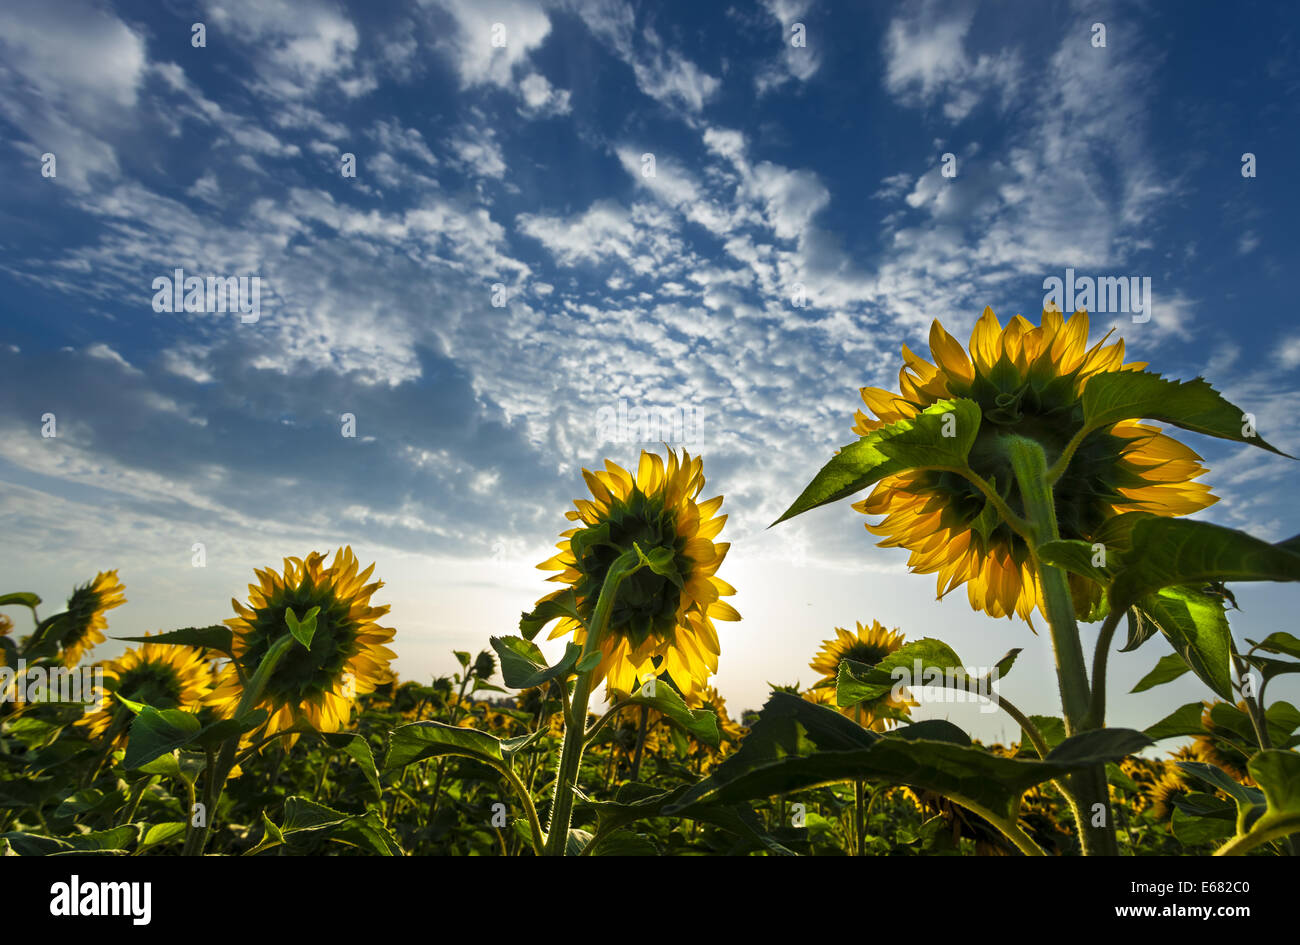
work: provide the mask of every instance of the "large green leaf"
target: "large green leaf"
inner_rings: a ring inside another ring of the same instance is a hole
[[[938,401],[913,418],[897,421],[873,431],[867,436],[841,449],[816,475],[800,496],[774,524],[853,494],[889,476],[914,468],[966,468],[968,455],[979,429],[982,413],[977,403],[964,399]]]
[[[1085,423],[1089,429],[1099,429],[1127,419],[1148,419],[1166,422],[1194,432],[1256,446],[1285,456],[1257,434],[1245,434],[1246,419],[1243,411],[1226,400],[1203,378],[1182,382],[1167,379],[1156,373],[1144,371],[1123,371],[1100,374],[1090,378],[1083,392]]]
[[[567,644],[563,657],[553,666],[548,666],[540,648],[530,640],[515,636],[493,637],[488,641],[500,657],[502,677],[507,686],[514,689],[527,689],[545,684],[555,679],[565,679],[573,672],[582,650],[581,646],[571,642]]]
[[[1133,525],[1130,546],[1110,588],[1111,606],[1125,608],[1166,587],[1230,581],[1300,581],[1300,555],[1236,530],[1201,521],[1153,516],[1142,518]]]
[[[1168,587],[1141,600],[1135,607],[1158,627],[1187,666],[1218,695],[1225,699],[1232,700],[1231,675],[1231,634],[1222,601],[1212,595],[1206,594],[1189,587]]]
[[[178,709],[159,710],[147,705],[142,707],[132,722],[123,764],[128,769],[138,768],[189,743],[203,729],[197,715]]]
[[[435,721],[419,721],[400,726],[391,732],[384,767],[386,771],[402,768],[410,764],[427,758],[445,755],[459,755],[472,758],[500,767],[507,763],[501,741],[492,735],[472,728],[458,727]]]
[[[646,681],[629,699],[632,704],[647,706],[661,712],[672,723],[701,741],[715,747],[719,745],[721,736],[716,713],[710,708],[691,709],[671,686],[660,680],[652,679]]]
[[[842,660],[839,665],[836,686],[837,706],[846,707],[883,698],[897,685],[920,687],[937,673],[940,681],[947,677],[962,686],[967,679],[965,669],[955,651],[942,641],[927,637],[910,642],[885,657],[873,666],[849,659]]]
[[[669,814],[702,803],[733,803],[849,780],[874,780],[897,784],[907,784],[939,793],[991,819],[1006,824],[1015,823],[1022,794],[1036,784],[1098,764],[1118,760],[1151,744],[1141,733],[1117,729],[1088,731],[1067,739],[1043,761],[1020,760],[994,755],[982,748],[943,741],[876,736],[859,728],[856,736],[848,737],[831,718],[844,718],[830,708],[813,705],[791,694],[777,693],[772,696],[738,752],[719,767],[712,776],[689,789],[678,802],[665,808]]]
[[[300,796],[291,796],[284,801],[284,822],[280,830],[284,842],[292,844],[295,839],[323,836],[333,841],[356,847],[370,853],[385,856],[401,856],[404,852],[375,811],[369,810],[360,815],[353,815],[335,810]]]
[[[382,790],[379,782],[377,769],[372,749],[365,737],[357,733],[347,732],[335,732],[333,733],[321,733],[324,741],[331,747],[339,749],[356,761],[377,799],[382,798]]]
[[[566,588],[540,600],[534,610],[522,614],[519,624],[520,631],[526,639],[532,640],[545,625],[558,618],[567,617],[582,622],[577,609],[576,596],[572,588]]]

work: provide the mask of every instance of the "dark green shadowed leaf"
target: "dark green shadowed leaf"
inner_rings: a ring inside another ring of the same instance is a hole
[[[666,813],[683,812],[700,803],[732,803],[844,781],[861,779],[911,785],[937,792],[983,815],[1010,825],[1015,822],[1021,795],[1031,786],[1098,763],[1118,760],[1150,743],[1141,733],[1124,730],[1100,730],[1068,738],[1044,761],[1017,760],[994,755],[981,748],[941,741],[874,736],[860,728],[850,737],[832,718],[854,724],[829,708],[813,705],[791,694],[775,693],[737,752],[707,779],[691,788],[678,802],[664,809]]]
[[[131,642],[180,645],[218,650],[223,653],[232,654],[232,631],[227,627],[215,626],[185,628],[148,636],[116,637],[114,639]]]
[[[544,626],[554,620],[565,617],[582,622],[577,609],[576,595],[572,589],[566,589],[539,601],[534,610],[522,614],[519,624],[520,631],[527,640],[532,640]]]
[[[490,637],[490,644],[500,657],[502,678],[506,685],[513,689],[527,689],[543,685],[555,679],[566,679],[574,670],[582,649],[577,643],[568,642],[564,655],[554,666],[548,666],[540,648],[530,640],[514,636]]]
[[[150,706],[142,706],[131,724],[123,765],[128,769],[135,769],[189,743],[203,727],[196,715],[178,709],[158,710]]]

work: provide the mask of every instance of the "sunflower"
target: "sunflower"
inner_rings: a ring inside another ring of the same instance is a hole
[[[835,706],[835,689],[840,665],[845,658],[872,666],[902,647],[905,641],[904,635],[897,629],[890,631],[874,619],[870,628],[858,621],[856,633],[837,627],[835,638],[823,641],[820,649],[809,666],[822,677],[803,698],[814,703]],[[908,715],[913,704],[904,689],[901,699],[889,694],[873,706],[859,705],[840,708],[840,712],[874,731],[883,731],[901,714]]]
[[[1175,765],[1169,765],[1167,769],[1147,790],[1147,796],[1150,802],[1150,811],[1155,820],[1162,822],[1171,819],[1174,809],[1174,801],[1178,798],[1186,795],[1192,791],[1189,785]]]
[[[105,612],[126,602],[123,592],[125,587],[118,580],[116,569],[105,572],[99,572],[94,580],[76,589],[68,600],[64,619],[69,625],[63,636],[63,661],[65,666],[73,668],[87,651],[106,639],[104,632],[108,625]]]
[[[704,708],[713,710],[717,715],[719,730],[726,741],[739,741],[746,731],[730,717],[726,708],[726,701],[713,686],[706,686],[694,693],[689,703],[690,707],[694,709]]]
[[[97,664],[103,671],[105,682],[114,681],[98,709],[78,720],[77,725],[84,727],[91,739],[98,739],[126,718],[125,709],[116,703],[116,695],[162,710],[179,709],[198,713],[212,686],[211,668],[201,649],[167,644],[144,643],[140,647],[128,650],[119,658]],[[113,736],[116,743],[126,738],[125,726],[119,724]]]
[[[1045,310],[1039,327],[1018,315],[1003,329],[991,309],[986,308],[971,334],[970,354],[934,320],[929,335],[933,365],[903,346],[898,394],[868,386],[860,394],[874,418],[858,410],[853,430],[862,437],[887,424],[913,417],[942,398],[967,398],[979,404],[983,418],[969,457],[970,467],[1000,493],[1014,512],[1024,514],[1022,498],[1001,441],[1012,434],[1030,437],[1040,443],[1051,465],[1083,424],[1082,392],[1089,379],[1099,374],[1142,369],[1145,363],[1125,364],[1123,340],[1107,345],[1105,337],[1088,349],[1088,313],[1081,311],[1066,320],[1059,311]],[[1025,542],[1004,523],[985,513],[986,499],[972,483],[954,472],[912,470],[882,479],[866,499],[854,504],[855,510],[885,519],[866,528],[886,545],[910,550],[909,566],[916,573],[936,573],[940,598],[964,582],[972,608],[995,617],[1017,614],[1028,621],[1035,606],[1042,610],[1043,596]],[[1123,421],[1093,432],[1082,441],[1055,487],[1056,509],[1061,538],[1091,540],[1107,521],[1124,512],[1141,511],[1164,515],[1186,515],[1216,502],[1206,485],[1192,481],[1206,472],[1195,452],[1146,423]],[[1087,582],[1071,580],[1077,610],[1084,616],[1099,599],[1099,589]]]
[[[647,555],[658,549],[669,549],[675,573],[668,577],[644,567],[622,582],[599,647],[603,657],[595,672],[594,684],[604,678],[611,689],[634,692],[639,680],[667,672],[686,696],[703,687],[718,667],[719,643],[713,620],[740,620],[738,612],[719,597],[736,593],[732,586],[714,575],[730,547],[728,542],[715,542],[728,516],[717,514],[724,498],[696,501],[704,485],[701,459],[669,451],[667,465],[658,455],[642,452],[636,475],[607,460],[604,472],[582,471],[593,499],[578,499],[566,516],[578,526],[563,533],[558,554],[536,567],[560,572],[547,580],[570,585],[582,621],[562,617],[550,635],[551,640],[572,632],[577,643],[585,641],[585,623],[589,621],[611,564],[635,544]],[[569,592],[563,589],[542,599],[551,601]]]
[[[395,631],[375,623],[388,612],[389,606],[371,607],[370,597],[384,582],[367,584],[375,565],[360,571],[350,546],[337,551],[332,563],[326,566],[324,554],[313,552],[304,559],[286,557],[282,576],[269,568],[255,571],[261,584],[249,586],[249,605],[231,600],[238,617],[224,621],[232,629],[234,660],[250,679],[270,647],[289,632],[284,613],[291,607],[300,618],[314,607],[320,607],[310,649],[291,647],[270,675],[259,704],[270,713],[265,732],[269,735],[302,721],[319,731],[337,731],[349,721],[355,695],[368,693],[393,678],[388,663],[396,655],[383,644],[390,642]],[[233,715],[243,695],[243,686],[233,665],[227,665],[208,701],[224,719]]]

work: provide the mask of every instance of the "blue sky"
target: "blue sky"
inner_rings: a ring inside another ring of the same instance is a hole
[[[1132,356],[1173,377],[1208,376],[1283,450],[1300,451],[1300,338],[1291,291],[1297,264],[1297,17],[1277,4],[861,3],[791,0],[728,4],[486,0],[377,5],[316,0],[109,3],[9,0],[0,11],[0,411],[4,589],[31,589],[54,601],[102,568],[120,567],[130,603],[112,614],[115,634],[223,620],[255,566],[348,542],[384,576],[405,679],[451,670],[451,648],[482,648],[548,588],[532,565],[548,556],[585,464],[634,461],[639,447],[600,423],[620,404],[690,414],[712,493],[725,493],[731,553],[723,569],[745,621],[723,627],[719,688],[735,707],[759,705],[769,682],[814,681],[807,664],[832,627],[875,618],[912,636],[943,636],[972,665],[989,665],[1013,645],[1028,648],[1003,690],[1029,712],[1054,712],[1050,649],[1023,624],[973,615],[960,592],[935,602],[932,578],[906,574],[903,553],[876,547],[846,503],[766,531],[833,448],[848,442],[859,386],[895,387],[902,343],[922,351],[932,317],[964,341],[984,306],[1037,319],[1047,277],[1078,274],[1151,278],[1151,320],[1096,315],[1093,336],[1116,324]],[[1207,460],[1218,502],[1206,517],[1276,540],[1300,531],[1291,461],[1187,435]],[[153,281],[180,267],[193,276],[259,276],[261,316],[251,324],[230,313],[154,312]],[[1241,588],[1240,636],[1293,628],[1294,589]],[[1187,679],[1145,698],[1115,698],[1112,723],[1142,725],[1208,692]],[[1166,649],[1161,640],[1114,661],[1113,691],[1125,692]],[[987,738],[1011,733],[996,715],[936,707]],[[43,414],[56,414],[58,437],[41,437]],[[205,545],[206,567],[192,568],[193,543]],[[355,416],[356,437],[341,436],[342,414]],[[1244,153],[1255,154],[1256,177],[1242,177]],[[356,156],[356,177],[341,174],[343,154]]]

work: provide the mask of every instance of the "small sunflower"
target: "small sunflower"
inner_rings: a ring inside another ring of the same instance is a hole
[[[1090,379],[1100,374],[1143,369],[1144,363],[1125,364],[1123,340],[1107,345],[1104,338],[1088,349],[1089,315],[1081,310],[1066,320],[1059,311],[1045,310],[1037,327],[1018,314],[1004,329],[988,307],[971,333],[970,354],[934,320],[929,335],[933,365],[903,346],[898,394],[874,387],[861,388],[862,399],[874,417],[858,410],[853,431],[862,437],[887,424],[913,417],[942,398],[968,398],[982,407],[982,422],[969,456],[970,467],[998,490],[1014,512],[1025,512],[1018,487],[1000,441],[1010,435],[1024,435],[1041,443],[1050,466],[1083,424],[1082,391]],[[1034,608],[1043,609],[1043,597],[1024,541],[1000,521],[988,525],[984,496],[966,479],[953,472],[912,470],[882,479],[855,510],[885,519],[866,528],[882,538],[880,546],[907,548],[914,573],[936,573],[940,598],[964,582],[972,608],[995,617],[1017,614],[1028,621]],[[1197,453],[1148,424],[1126,420],[1086,436],[1054,489],[1061,538],[1090,540],[1108,520],[1124,512],[1139,511],[1172,516],[1194,513],[1217,501],[1206,485],[1192,481],[1206,472]],[[1085,615],[1101,593],[1092,584],[1072,579],[1076,608]]]
[[[858,621],[856,633],[842,628],[835,628],[836,638],[823,641],[821,648],[809,666],[823,677],[804,697],[815,703],[835,706],[835,688],[841,663],[846,659],[873,665],[902,647],[905,641],[904,635],[897,629],[890,631],[874,619],[869,628]],[[841,713],[860,722],[863,726],[874,731],[884,731],[899,713],[907,714],[913,704],[905,692],[899,700],[888,694],[876,707],[858,706],[840,707]]]
[[[1173,815],[1175,799],[1186,795],[1192,791],[1189,784],[1174,765],[1169,765],[1165,773],[1159,776],[1147,790],[1151,813],[1155,820],[1163,822],[1169,820]]]
[[[704,485],[701,458],[669,451],[667,465],[658,455],[642,452],[636,475],[607,460],[604,472],[582,471],[593,499],[578,499],[566,516],[578,526],[563,533],[558,554],[536,567],[560,573],[547,579],[571,586],[583,621],[589,620],[611,564],[635,544],[646,554],[663,547],[671,550],[676,573],[671,578],[643,568],[623,581],[601,644],[602,660],[595,672],[595,682],[605,679],[611,688],[630,693],[640,680],[667,672],[686,696],[703,687],[718,667],[719,643],[713,620],[740,620],[737,610],[719,598],[736,593],[733,587],[715,575],[727,552],[730,543],[715,542],[728,516],[717,514],[724,498],[696,501]],[[561,618],[550,635],[551,640],[572,632],[577,643],[585,641],[584,625],[573,618]],[[547,601],[567,593],[562,590],[543,599]]]
[[[73,668],[87,651],[106,639],[104,632],[108,625],[105,615],[106,611],[125,603],[124,585],[120,583],[115,570],[99,572],[94,580],[76,589],[68,600],[65,619],[70,625],[63,637],[63,651],[62,658],[65,666]]]
[[[327,566],[322,553],[284,559],[283,575],[268,568],[255,571],[261,584],[249,586],[249,605],[231,601],[238,616],[225,621],[233,633],[233,655],[249,679],[271,646],[289,632],[284,613],[291,607],[300,618],[314,607],[320,607],[310,650],[292,646],[270,675],[260,703],[269,712],[267,735],[292,727],[299,719],[319,731],[337,731],[349,721],[355,695],[368,693],[393,678],[388,663],[396,655],[384,645],[391,641],[395,631],[376,622],[388,612],[389,606],[371,607],[370,598],[383,582],[367,584],[375,565],[360,571],[350,546],[336,552],[333,562]],[[208,701],[223,718],[232,716],[243,695],[243,687],[233,666],[227,666]]]
[[[127,650],[121,657],[101,664],[106,683],[110,679],[115,682],[97,710],[81,718],[77,724],[85,728],[90,738],[97,740],[106,734],[116,723],[124,720],[125,709],[116,702],[116,695],[162,710],[179,709],[197,713],[211,691],[212,679],[211,670],[202,650],[190,647],[165,644],[144,643],[140,647]],[[126,739],[126,729],[119,724],[113,738],[115,742]]]
[[[689,705],[694,709],[707,708],[713,710],[717,716],[719,729],[725,740],[738,741],[743,737],[745,730],[732,719],[727,712],[726,701],[712,685],[706,686],[694,693]]]

